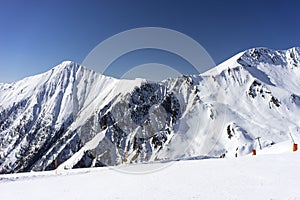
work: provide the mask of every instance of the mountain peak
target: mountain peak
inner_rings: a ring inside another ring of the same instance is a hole
[[[69,61],[67,60],[60,63],[60,64],[53,68],[54,69],[60,69],[58,70],[68,69],[75,68],[79,68],[80,65],[72,61]]]
[[[65,65],[69,65],[76,64],[74,62],[69,60],[64,60],[66,61],[62,61],[61,64]]]
[[[299,62],[298,61],[300,57],[300,49],[299,47],[295,47],[285,50],[276,50],[270,49],[263,47],[259,47],[261,48],[253,48],[246,51],[245,52],[238,61],[241,65],[246,66],[254,66],[259,64],[260,63],[275,65],[285,66],[288,64],[290,64],[294,66],[298,66]]]
[[[289,49],[285,50],[275,50],[264,47],[255,47],[257,48],[252,48],[241,52],[235,55],[229,59],[220,64],[216,68],[211,69],[201,75],[207,76],[220,74],[223,71],[229,68],[233,68],[240,65],[246,67],[257,66],[263,64],[272,65],[285,66],[289,65],[294,66],[300,66],[300,47],[293,47]]]

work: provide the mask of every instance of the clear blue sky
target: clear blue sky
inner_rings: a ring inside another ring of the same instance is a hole
[[[200,0],[196,1],[175,1],[171,0],[157,1],[136,1],[126,0],[88,1],[43,0],[39,1],[23,0],[0,0],[0,82],[8,82],[18,80],[26,76],[32,75],[46,71],[65,60],[70,60],[81,63],[86,56],[98,43],[119,32],[138,27],[162,27],[177,30],[191,37],[200,43],[208,52],[217,64],[237,53],[248,48],[262,46],[277,49],[285,49],[295,46],[300,46],[300,4],[298,0],[276,1],[229,1]]]

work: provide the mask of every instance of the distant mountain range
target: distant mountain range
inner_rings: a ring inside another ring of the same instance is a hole
[[[102,75],[85,67],[69,61],[64,62],[47,72],[8,84],[0,84],[0,173],[11,173],[33,171],[50,170],[57,167],[66,169],[83,167],[112,166],[124,163],[154,162],[164,160],[180,159],[197,156],[205,156],[218,157],[224,154],[229,157],[248,154],[258,146],[256,138],[260,137],[262,148],[282,141],[291,140],[290,130],[294,140],[299,139],[300,113],[300,47],[281,51],[259,48],[250,49],[240,53],[214,68],[202,74],[174,78],[155,83],[141,79],[129,80],[120,80]]]

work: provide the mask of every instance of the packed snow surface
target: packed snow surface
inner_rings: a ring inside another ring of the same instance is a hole
[[[239,199],[300,199],[300,192],[299,188],[300,180],[300,174],[299,170],[300,162],[300,152],[292,152],[290,142],[283,142],[262,150],[255,156],[247,156],[234,158],[194,160],[175,161],[167,163],[124,165],[116,167],[111,167],[65,170],[42,172],[36,172],[0,175],[0,199],[28,199],[32,200],[49,199],[49,200],[58,199],[150,199]],[[151,171],[154,166],[157,170]]]

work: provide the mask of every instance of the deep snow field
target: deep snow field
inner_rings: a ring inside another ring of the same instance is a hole
[[[13,199],[27,199],[36,200],[47,199],[51,200],[62,199],[294,199],[300,199],[300,192],[299,188],[300,182],[300,151],[292,152],[292,146],[290,142],[283,142],[257,152],[256,156],[249,155],[241,157],[235,158],[191,160],[177,161],[166,163],[143,164],[129,165],[128,164],[117,167],[63,170],[0,175],[0,200]]]

